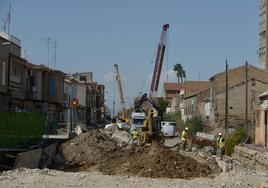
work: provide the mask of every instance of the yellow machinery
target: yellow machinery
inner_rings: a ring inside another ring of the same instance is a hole
[[[141,133],[141,137],[140,139],[142,143],[146,143],[151,142],[151,140],[158,138],[160,134],[161,126],[161,122],[163,119],[163,111],[161,107],[153,100],[149,96],[148,98],[146,92],[140,99],[135,102],[135,111],[137,112],[142,111],[146,111],[141,107],[143,103],[147,102],[153,107],[147,109],[147,114],[146,118],[144,122],[144,126],[142,128]],[[157,112],[157,116],[155,118],[154,115],[154,110],[158,111]]]
[[[144,122],[144,127],[142,128],[141,137],[141,141],[142,143],[146,143],[151,142],[153,133],[153,118],[154,110],[152,109],[151,108],[148,112],[148,114]]]

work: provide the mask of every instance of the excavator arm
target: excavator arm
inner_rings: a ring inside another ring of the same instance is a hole
[[[163,118],[163,109],[151,98],[147,96],[147,93],[144,93],[141,98],[135,101],[135,111],[137,112],[141,111],[145,111],[146,110],[142,109],[142,105],[146,102],[147,102],[152,105],[153,108],[157,111],[159,119],[162,120]]]

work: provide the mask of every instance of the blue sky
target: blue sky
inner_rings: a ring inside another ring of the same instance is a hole
[[[258,0],[252,0],[171,0],[137,0],[133,1],[125,0],[79,0],[75,1],[67,0],[48,0],[44,1],[38,0],[0,0],[0,19],[7,13],[9,4],[12,6],[11,27],[11,33],[22,40],[22,46],[26,51],[26,56],[32,63],[43,64],[47,62],[45,38],[50,37],[57,41],[57,63],[56,68],[66,72],[92,71],[94,75],[94,80],[105,85],[108,92],[106,97],[107,103],[111,108],[112,100],[116,100],[116,109],[119,105],[117,95],[115,91],[112,73],[114,63],[118,63],[123,83],[127,106],[131,104],[134,96],[136,96],[141,92],[148,92],[153,65],[151,61],[155,59],[155,53],[163,24],[170,23],[168,42],[168,49],[163,67],[162,80],[166,79],[166,72],[170,72],[169,81],[176,81],[174,74],[170,70],[174,64],[181,63],[186,71],[188,80],[207,80],[214,74],[224,70],[225,59],[229,60],[230,68],[243,64],[246,60],[251,64],[258,66],[258,56],[256,52],[258,48]],[[158,95],[161,95],[163,86],[160,82]]]

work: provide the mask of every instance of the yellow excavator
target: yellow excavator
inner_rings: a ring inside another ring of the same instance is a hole
[[[140,140],[142,144],[147,143],[157,139],[161,137],[161,122],[163,119],[163,110],[150,96],[149,98],[145,92],[140,99],[136,100],[135,105],[135,111],[138,112],[144,112],[147,114],[146,118],[144,122],[144,126],[141,129]],[[144,103],[150,103],[144,108],[142,108],[142,107]]]

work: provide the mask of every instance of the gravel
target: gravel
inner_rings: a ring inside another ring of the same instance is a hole
[[[189,180],[177,179],[171,179],[157,178],[159,179],[129,176],[120,176],[104,175],[98,172],[67,172],[45,169],[15,169],[17,170],[7,171],[0,174],[0,187],[10,188],[11,187],[55,187],[59,188],[70,187],[92,187],[96,188],[103,187],[115,188],[126,187],[132,188],[137,187],[161,187],[165,188],[170,187],[184,187],[188,188],[199,187],[241,187],[245,188],[250,187],[259,187],[268,186],[268,176],[267,172],[259,172],[247,170],[241,170],[237,172],[233,171],[229,173],[222,173],[218,176],[214,178],[197,178]]]

